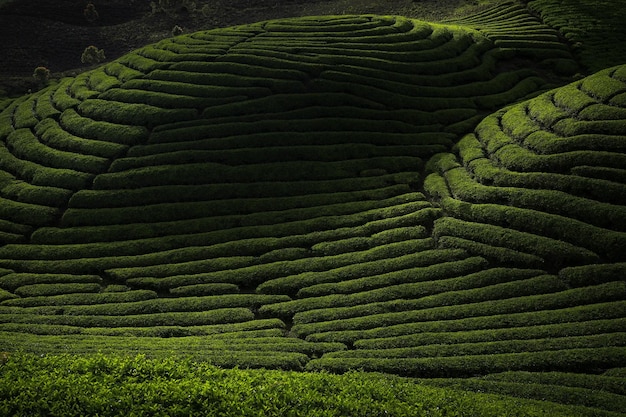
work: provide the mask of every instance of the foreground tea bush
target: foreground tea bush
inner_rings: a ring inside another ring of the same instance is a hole
[[[542,416],[611,416],[599,410],[517,399],[498,395],[478,394],[422,385],[400,378],[355,372],[342,375],[319,373],[300,373],[257,370],[224,370],[208,364],[176,359],[150,360],[143,357],[93,355],[81,357],[14,354],[0,357],[0,415],[13,417],[39,415],[72,417],[89,415],[110,416],[187,416],[191,415],[248,416],[392,416]]]

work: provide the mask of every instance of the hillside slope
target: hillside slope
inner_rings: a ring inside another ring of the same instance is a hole
[[[143,47],[115,61],[12,102],[0,115],[0,350],[45,353],[142,353],[156,357],[182,355],[220,365],[342,372],[357,369],[424,378],[486,377],[463,380],[430,381],[511,393],[518,380],[591,390],[579,405],[619,413],[624,392],[609,389],[626,360],[625,207],[626,66],[616,66],[566,85],[578,65],[559,33],[518,4],[505,3],[459,25],[430,23],[397,16],[357,15],[281,19],[181,36]],[[576,403],[565,390],[555,401]],[[590,375],[584,384],[571,373]]]

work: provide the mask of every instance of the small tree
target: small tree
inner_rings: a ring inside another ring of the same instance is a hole
[[[81,63],[91,65],[99,63],[105,60],[105,55],[103,50],[91,45],[85,49],[81,57]]]
[[[184,31],[179,25],[175,25],[172,30],[172,36],[177,36],[181,35]]]
[[[94,4],[92,3],[88,3],[83,13],[85,18],[88,22],[93,23],[97,20],[98,20],[99,16],[98,12],[97,12]]]
[[[46,85],[49,81],[50,73],[49,69],[43,66],[38,66],[40,67],[35,68],[33,75],[38,84],[42,85]]]

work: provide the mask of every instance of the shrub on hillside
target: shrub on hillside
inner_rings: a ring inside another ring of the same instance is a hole
[[[106,59],[103,49],[99,49],[95,46],[91,45],[86,48],[83,52],[81,58],[81,62],[84,64],[93,65],[102,62]]]
[[[42,85],[46,85],[49,81],[50,73],[49,69],[43,66],[38,66],[40,67],[35,68],[33,75],[34,79],[36,80],[38,84]]]

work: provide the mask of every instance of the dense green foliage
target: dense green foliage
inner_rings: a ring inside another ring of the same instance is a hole
[[[196,406],[236,414],[230,407],[268,407],[266,414],[330,415],[351,413],[423,413],[413,393],[401,400],[374,393],[381,400],[367,405],[338,390],[335,405],[322,412],[318,389],[343,378],[374,382],[375,376],[282,375],[294,384],[276,397],[240,397],[244,384],[222,402],[218,389],[206,404],[206,375],[221,372],[209,366],[343,372],[359,369],[433,380],[428,381],[537,399],[542,386],[557,385],[548,400],[584,407],[557,409],[548,404],[519,402],[519,413],[538,416],[544,408],[570,415],[612,415],[625,401],[619,384],[626,358],[626,145],[626,65],[603,69],[587,77],[572,77],[585,66],[546,16],[557,10],[538,0],[526,5],[504,1],[475,15],[438,25],[396,16],[351,15],[282,19],[168,38],[2,106],[0,113],[0,351],[8,352],[0,373],[9,380],[17,368],[30,373],[22,388],[3,382],[2,395],[22,394],[4,410],[27,415],[30,394],[43,390],[51,402],[31,402],[40,412],[113,415],[133,400],[138,413],[188,413]],[[491,402],[469,404],[473,395],[426,389],[403,381],[427,398],[437,392],[452,401],[427,411],[446,415],[518,413]],[[79,382],[100,384],[92,398],[71,390]],[[55,364],[73,371],[37,381],[37,376]],[[595,389],[594,381],[609,384],[580,402],[568,399]],[[153,379],[117,372],[119,368],[145,369]],[[95,354],[111,355],[81,358],[46,356],[60,353]],[[233,378],[263,378],[271,373],[232,373]],[[70,391],[53,395],[47,392],[55,384]],[[119,391],[103,392],[110,382],[119,382]],[[115,355],[137,353],[147,356],[130,359]],[[19,351],[45,355],[39,361]]]
[[[421,385],[409,380],[394,377],[353,372],[343,375],[241,370],[224,370],[205,363],[170,359],[160,361],[148,360],[142,356],[126,357],[97,355],[78,358],[65,355],[40,357],[19,354],[3,358],[0,367],[0,414],[15,417],[38,415],[61,416],[187,416],[197,414],[227,416],[357,416],[498,416],[606,416],[617,415],[586,408],[525,400],[512,400],[500,395],[477,394]]]

